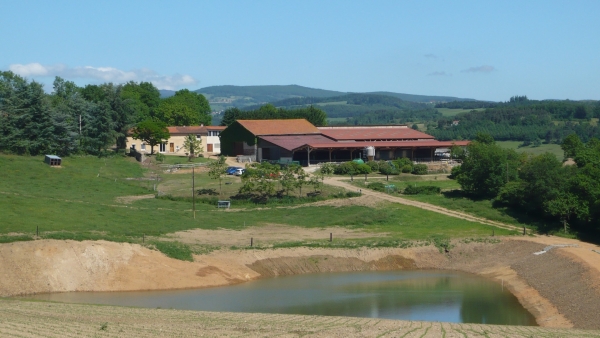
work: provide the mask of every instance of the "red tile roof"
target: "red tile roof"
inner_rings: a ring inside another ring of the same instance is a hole
[[[277,120],[237,120],[242,126],[256,136],[269,135],[292,135],[315,134],[320,134],[321,132],[313,125],[305,119],[279,119]]]
[[[223,130],[227,127],[217,126],[170,126],[166,128],[168,129],[170,134],[206,134],[208,130]]]
[[[435,147],[437,148],[450,147],[454,145],[461,146],[467,146],[471,141],[448,141],[426,140],[424,141],[387,141],[365,142],[344,142],[322,143],[318,142],[308,143],[307,145],[314,149],[341,149],[348,148],[355,149],[370,146],[377,148],[430,148]],[[294,149],[300,148],[306,145],[302,145]]]
[[[434,139],[434,137],[419,131],[403,126],[349,126],[347,127],[319,127],[318,129],[325,135],[337,140],[354,140],[358,141],[369,140],[380,140],[384,141],[401,140]]]
[[[336,141],[319,134],[314,134],[310,135],[285,135],[265,136],[261,136],[260,139],[264,140],[287,150],[291,151],[299,147],[304,146],[309,143],[313,143],[326,144],[335,143]]]

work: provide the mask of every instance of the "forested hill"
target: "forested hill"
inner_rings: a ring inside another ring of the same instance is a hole
[[[585,142],[593,137],[600,138],[600,128],[597,123],[600,116],[600,101],[542,101],[528,100],[524,98],[496,104],[492,107],[459,114],[455,116],[439,119],[436,128],[427,131],[440,140],[472,139],[479,133],[488,133],[497,140],[539,141],[543,140],[548,143],[561,142],[567,135],[575,133]],[[468,103],[469,108],[477,108]],[[453,102],[452,109],[457,104]],[[455,108],[464,108],[462,105]]]
[[[295,85],[275,85],[253,86],[241,86],[225,85],[223,86],[215,86],[207,87],[196,90],[196,92],[206,95],[210,95],[214,97],[224,97],[237,96],[250,97],[262,102],[269,102],[276,101],[291,97],[326,97],[342,95],[345,94],[343,92],[319,89],[312,88]]]
[[[377,92],[368,92],[363,94],[373,94],[389,96],[395,97],[405,101],[426,103],[435,102],[447,102],[460,101],[465,102],[476,101],[475,99],[465,98],[461,98],[446,96],[439,96],[419,95],[398,93],[383,91]]]
[[[313,97],[302,97],[290,98],[272,103],[275,107],[287,109],[297,109],[310,106],[315,106],[322,110],[326,113],[330,124],[348,124],[355,125],[359,124],[363,125],[374,124],[395,124],[436,119],[443,117],[429,104],[405,101],[392,96],[373,94],[362,94],[354,93],[338,96],[321,98]],[[260,105],[246,107],[244,110],[253,110],[258,109]]]
[[[251,106],[257,106],[270,103],[280,107],[279,101],[292,98],[327,98],[352,94],[345,92],[312,88],[295,85],[275,85],[253,86],[241,86],[226,85],[222,86],[212,86],[199,89],[194,91],[205,96],[209,101],[213,111],[221,111],[231,107],[244,108]],[[439,96],[417,95],[388,92],[382,91],[383,92],[361,93],[366,94],[381,95],[400,99],[404,101],[422,103],[458,101],[456,100],[468,101],[473,99],[466,99],[447,96]],[[160,90],[161,97],[165,98],[173,95],[174,91],[164,90]]]

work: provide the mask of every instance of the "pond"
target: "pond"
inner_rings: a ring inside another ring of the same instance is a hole
[[[126,306],[212,311],[321,315],[381,318],[391,319],[514,325],[536,325],[535,318],[523,308],[514,295],[497,283],[478,276],[458,272],[417,270],[413,271],[332,273],[298,275],[258,280],[232,286],[169,291],[117,292],[80,292],[45,294],[25,297],[31,299],[76,303],[104,304]]]

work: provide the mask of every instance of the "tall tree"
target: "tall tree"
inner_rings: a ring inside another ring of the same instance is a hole
[[[155,117],[170,125],[210,125],[212,119],[210,105],[203,95],[184,89],[175,93],[175,95],[162,100],[156,110]]]
[[[160,121],[156,121],[149,119],[139,123],[133,130],[132,137],[135,139],[139,139],[150,145],[151,149],[151,154],[153,154],[154,146],[161,143],[165,142],[169,139],[170,135],[165,123]]]
[[[136,123],[147,119],[153,117],[160,103],[160,92],[152,83],[146,82],[142,82],[138,83],[131,81],[123,86],[121,93],[121,97],[128,102],[134,112]]]
[[[108,102],[104,101],[96,105],[89,122],[85,125],[85,146],[87,151],[92,154],[97,154],[99,155],[106,151],[108,147],[114,144],[115,136],[115,123],[113,119],[113,112]]]

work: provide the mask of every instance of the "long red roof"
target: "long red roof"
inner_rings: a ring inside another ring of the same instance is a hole
[[[314,142],[305,144],[294,149],[296,150],[307,146],[313,149],[341,149],[348,148],[355,149],[370,146],[377,148],[432,148],[434,147],[439,148],[450,147],[454,145],[459,146],[467,146],[471,141],[448,141],[426,140],[424,141],[386,141],[364,142],[345,142],[323,143]]]
[[[309,143],[325,143],[329,144],[337,142],[320,134],[314,134],[312,135],[288,135],[266,136],[260,136],[261,139],[276,145],[287,150],[291,151],[299,147],[304,146]]]
[[[320,131],[313,125],[305,119],[279,119],[277,120],[238,120],[236,121],[255,136],[270,135],[291,135],[314,134],[320,134]]]
[[[318,127],[321,133],[331,138],[338,140],[371,140],[375,141],[382,140],[387,140],[391,141],[396,140],[407,140],[430,139],[434,139],[434,137],[419,131],[403,126],[356,126],[346,126],[342,127]]]

